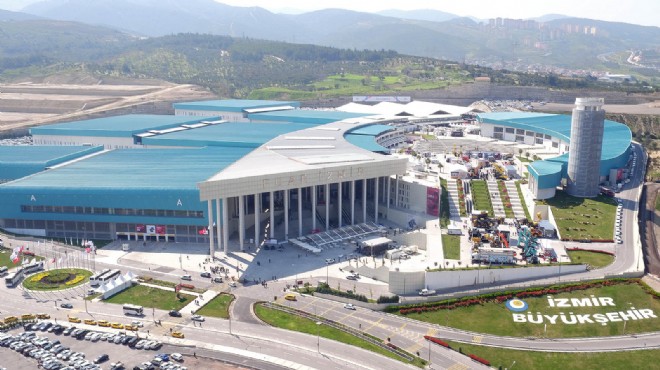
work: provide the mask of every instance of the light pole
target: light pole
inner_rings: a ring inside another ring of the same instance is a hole
[[[516,363],[515,359],[512,364],[509,369],[509,370],[513,368],[513,367]]]
[[[320,325],[323,324],[319,321],[316,322],[317,328],[317,351],[320,355]]]

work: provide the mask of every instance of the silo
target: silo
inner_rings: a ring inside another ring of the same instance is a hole
[[[601,108],[604,103],[604,98],[576,98],[576,106],[572,112],[572,118],[569,151],[567,193],[576,197],[596,197],[599,193],[600,165],[603,137],[605,111]]]

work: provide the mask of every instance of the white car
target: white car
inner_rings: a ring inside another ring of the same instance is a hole
[[[199,315],[194,315],[190,318],[194,321],[202,322],[206,320],[205,319],[203,316]]]
[[[135,320],[137,321],[132,321],[131,325],[138,327],[142,327],[145,325],[140,321],[139,321]]]
[[[356,310],[356,308],[353,304],[349,303],[345,303],[343,307],[346,309],[352,310]]]
[[[170,353],[170,358],[176,361],[181,362],[183,361],[183,357],[182,354],[178,353],[172,353],[171,355]]]
[[[325,259],[325,263],[327,264],[330,264],[335,263],[335,259],[333,258],[327,258],[329,259]]]

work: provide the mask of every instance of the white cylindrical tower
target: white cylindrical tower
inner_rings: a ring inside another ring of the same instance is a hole
[[[572,118],[568,165],[568,175],[567,190],[568,194],[577,197],[594,197],[599,194],[600,168],[604,127],[605,112],[602,108],[604,102],[604,98],[576,98],[576,106],[572,112]]]

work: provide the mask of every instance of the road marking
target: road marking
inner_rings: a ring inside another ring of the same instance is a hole
[[[470,368],[466,365],[461,363],[456,363],[446,369],[449,370],[465,370]]]
[[[410,346],[406,348],[404,348],[404,350],[410,353],[414,353],[418,351],[424,347],[422,344],[417,343],[415,344]]]
[[[373,324],[369,326],[364,330],[365,332],[369,330],[375,326],[380,326],[380,322],[385,318],[380,318],[380,319],[372,323]]]
[[[472,342],[475,343],[481,343],[483,338],[483,336],[482,336],[477,335],[472,337]]]
[[[438,330],[438,329],[433,328],[429,328],[427,331],[427,336],[435,336],[437,334]]]
[[[327,313],[333,310],[333,307],[331,307],[326,310],[322,312],[320,316],[323,316]]]

